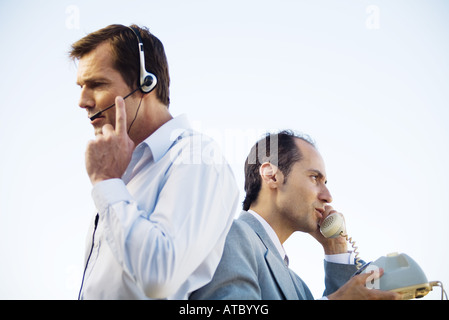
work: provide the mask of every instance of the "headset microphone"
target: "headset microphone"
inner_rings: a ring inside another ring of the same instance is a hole
[[[110,109],[115,106],[115,103],[113,103],[113,104],[102,110],[96,113],[91,117],[88,118],[92,121],[100,117],[102,113]],[[138,90],[142,88],[138,87],[123,98],[124,100],[134,93]]]
[[[157,83],[157,77],[153,74],[147,71],[145,67],[145,62],[144,49],[143,42],[139,30],[133,27],[128,27],[134,33],[138,40],[138,45],[140,61],[140,73],[139,84],[138,88],[134,90],[123,98],[125,99],[135,92],[140,89],[144,94],[152,91],[155,87]],[[106,108],[96,113],[91,117],[88,118],[92,121],[100,117],[102,113],[106,111],[115,106],[115,102],[113,104]]]

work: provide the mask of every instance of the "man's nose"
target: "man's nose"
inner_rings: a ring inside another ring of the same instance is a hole
[[[327,203],[331,203],[333,199],[331,194],[326,185],[323,185],[323,186],[319,195],[319,200],[320,200]]]
[[[79,107],[84,108],[92,108],[95,106],[95,102],[93,98],[92,91],[85,87],[81,89],[81,92],[79,102]]]

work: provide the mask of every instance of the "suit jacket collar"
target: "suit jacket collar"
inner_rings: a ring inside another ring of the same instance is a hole
[[[285,264],[278,253],[276,248],[274,244],[269,237],[261,223],[254,217],[246,211],[242,211],[239,220],[241,220],[248,224],[254,231],[257,234],[261,241],[267,249],[265,255],[265,259],[268,265],[272,272],[274,278],[281,289],[287,300],[292,300],[299,298],[294,284],[288,268]]]

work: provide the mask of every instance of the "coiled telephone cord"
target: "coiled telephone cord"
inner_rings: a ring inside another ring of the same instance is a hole
[[[352,240],[352,237],[348,237],[348,235],[343,233],[343,230],[341,233],[341,236],[345,237],[346,241],[348,241],[351,245],[354,251],[355,257],[354,258],[357,270],[358,270],[361,268],[362,264],[360,261],[359,255],[358,248],[355,244],[356,242]]]

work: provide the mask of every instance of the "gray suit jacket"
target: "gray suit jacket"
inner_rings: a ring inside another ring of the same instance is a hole
[[[249,213],[244,210],[238,219],[234,221],[230,231],[227,236],[224,252],[213,278],[210,283],[189,295],[192,300],[207,299],[213,300],[224,299],[246,300],[255,299],[269,300],[298,299],[302,300],[309,299],[314,299],[312,294],[306,284],[292,271],[287,267],[260,222]],[[335,291],[349,279],[357,269],[354,265],[345,265],[325,262],[325,269],[326,275],[325,279],[326,289],[323,295],[327,295]]]

